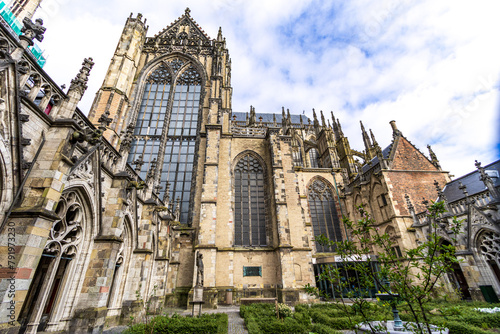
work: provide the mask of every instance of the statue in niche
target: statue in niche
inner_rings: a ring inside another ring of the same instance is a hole
[[[203,280],[204,269],[203,260],[203,256],[202,254],[198,252],[196,261],[197,267],[197,273],[196,286],[198,287],[202,287],[204,283]]]

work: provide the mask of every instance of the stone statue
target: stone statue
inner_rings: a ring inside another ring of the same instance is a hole
[[[203,280],[204,269],[203,260],[203,256],[202,254],[198,252],[196,261],[197,267],[197,273],[196,286],[198,287],[202,287],[204,283]]]

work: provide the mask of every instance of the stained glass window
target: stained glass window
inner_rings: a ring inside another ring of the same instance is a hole
[[[264,172],[263,168],[257,159],[250,154],[247,154],[240,159],[237,164],[234,171],[235,179],[235,245],[240,246],[267,246],[266,233],[266,215],[264,185]]]
[[[308,201],[310,210],[314,236],[317,237],[323,234],[324,236],[333,241],[342,241],[342,237],[339,217],[338,217],[336,205],[331,189],[321,180],[316,180],[309,186],[308,193]],[[316,248],[318,252],[333,252],[335,247],[324,246],[316,242]]]

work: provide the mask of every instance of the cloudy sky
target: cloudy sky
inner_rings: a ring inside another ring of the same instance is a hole
[[[353,148],[363,150],[359,121],[373,130],[381,146],[389,145],[391,138],[390,120],[396,120],[399,130],[427,155],[426,145],[430,143],[445,169],[457,176],[473,171],[475,159],[487,164],[500,158],[499,132],[500,126],[500,44],[498,40],[500,1],[459,1],[407,0],[383,1],[356,0],[348,1],[281,0],[254,1],[240,0],[183,1],[149,0],[106,0],[97,1],[43,0],[42,7],[34,17],[43,17],[47,29],[42,46],[48,57],[45,69],[58,83],[68,85],[79,69],[84,57],[92,56],[95,62],[87,92],[80,105],[81,110],[88,113],[97,90],[101,84],[125,22],[131,12],[143,14],[149,26],[148,36],[152,36],[183,14],[186,7],[191,8],[191,15],[212,39],[221,25],[232,60],[233,111],[248,111],[251,104],[259,112],[281,112],[281,107],[289,108],[292,113],[312,115],[312,108],[323,111],[329,116],[331,111],[339,118]]]

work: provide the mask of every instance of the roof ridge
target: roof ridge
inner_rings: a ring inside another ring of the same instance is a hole
[[[199,25],[191,16],[189,13],[189,8],[187,8],[184,14],[183,14],[174,21],[171,23],[166,27],[153,36],[153,38],[157,38],[163,34],[178,23],[183,19],[185,18],[189,19],[192,24],[201,32],[203,36],[207,38],[208,40],[212,40],[208,35]]]

